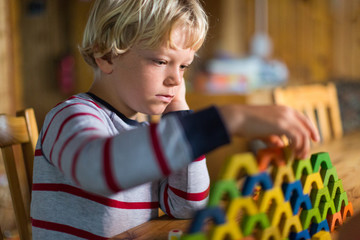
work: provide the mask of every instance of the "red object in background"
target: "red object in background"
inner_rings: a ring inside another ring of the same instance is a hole
[[[73,56],[72,55],[68,55],[61,58],[59,65],[58,73],[58,77],[59,85],[61,93],[68,94],[70,94],[74,92],[75,88],[75,80],[74,76],[75,66],[75,60]]]

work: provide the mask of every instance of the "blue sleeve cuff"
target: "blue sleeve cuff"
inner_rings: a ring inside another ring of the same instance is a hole
[[[220,115],[217,108],[214,106],[208,108],[191,114],[187,113],[183,113],[178,117],[182,125],[187,139],[190,144],[193,151],[194,159],[195,159],[211,151],[220,146],[230,143],[230,137]]]
[[[179,117],[187,116],[188,115],[194,112],[193,110],[181,110],[179,111],[168,112],[168,113],[162,115],[162,117],[165,117],[169,115],[175,115]]]

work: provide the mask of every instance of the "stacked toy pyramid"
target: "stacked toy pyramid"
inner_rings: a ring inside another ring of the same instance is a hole
[[[232,239],[237,240],[242,239],[281,240],[285,239],[294,240],[307,239],[320,240],[331,239],[330,232],[343,223],[347,217],[353,215],[353,208],[343,187],[342,180],[338,178],[337,172],[330,159],[328,153],[324,152],[313,154],[310,159],[297,160],[290,158],[287,149],[264,149],[255,156],[251,153],[237,154],[228,159],[222,172],[220,179],[212,185],[208,207],[197,212],[187,234],[183,236],[181,240],[191,240],[195,239],[202,240],[209,239],[218,240]]]

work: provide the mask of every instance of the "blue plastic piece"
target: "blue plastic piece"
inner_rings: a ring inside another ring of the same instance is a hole
[[[298,180],[291,183],[284,183],[282,184],[282,188],[285,200],[286,201],[290,201],[291,206],[293,211],[293,214],[296,215],[299,211],[301,207],[307,210],[312,208],[312,206],[310,198],[308,194],[304,195],[303,192],[302,185],[300,181],[301,180]]]
[[[210,218],[214,221],[215,225],[225,224],[226,220],[224,210],[217,206],[216,207],[212,207],[203,209],[196,212],[195,216],[189,228],[189,232],[190,234],[194,233],[198,233],[202,231],[203,226],[206,224],[206,220]]]
[[[289,201],[294,191],[299,196],[303,195],[303,190],[302,185],[300,180],[298,180],[291,183],[283,183],[282,186],[282,190],[284,195],[285,201]]]
[[[259,184],[260,184],[263,190],[268,190],[272,188],[273,187],[273,183],[271,178],[269,174],[266,172],[261,172],[260,174],[248,176],[245,181],[244,185],[242,189],[242,195],[244,196],[248,196],[252,195],[255,187]]]
[[[313,208],[310,198],[308,194],[300,196],[296,199],[293,200],[295,201],[290,200],[291,208],[292,206],[293,214],[295,215],[299,212],[300,208],[302,208],[306,210]]]
[[[310,235],[308,230],[304,230],[302,231],[297,233],[293,232],[291,232],[289,236],[289,240],[306,240],[311,239]]]
[[[327,220],[326,219],[324,220],[319,223],[312,223],[310,227],[310,233],[311,237],[318,232],[322,230],[330,232],[328,231],[330,231]]]

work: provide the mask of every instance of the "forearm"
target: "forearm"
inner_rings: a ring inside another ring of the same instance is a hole
[[[194,211],[204,207],[207,203],[209,192],[210,181],[204,156],[197,161],[190,164],[188,167],[170,175],[167,179],[163,181],[160,187],[160,205],[164,212],[171,216],[178,218],[189,218],[193,216]]]
[[[219,111],[222,117],[224,123],[230,135],[235,135],[247,138],[265,138],[270,139],[275,136],[280,138],[285,135],[290,141],[290,146],[294,151],[296,157],[305,158],[310,149],[310,140],[319,141],[319,136],[316,129],[307,117],[291,108],[283,106],[272,105],[266,106],[234,105],[226,105],[219,107]]]

